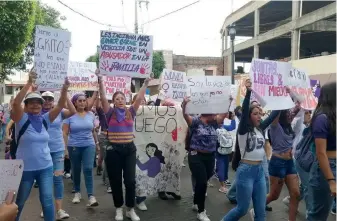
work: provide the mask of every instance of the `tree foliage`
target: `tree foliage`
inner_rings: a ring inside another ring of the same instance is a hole
[[[13,74],[11,70],[16,69],[21,70],[26,68],[26,64],[31,64],[34,53],[35,25],[43,25],[58,28],[62,28],[59,19],[60,13],[53,8],[39,2],[40,1],[0,1],[0,56],[0,82],[6,79],[8,75]]]
[[[32,31],[33,31],[35,20],[36,6],[36,2],[30,1],[0,1],[0,54],[0,64],[9,63],[15,63],[19,61],[21,57],[22,53],[24,49],[27,45],[30,40]]]
[[[99,64],[98,65],[99,61],[99,56],[97,51],[94,55],[89,56],[86,60],[86,62],[96,62],[97,68]]]

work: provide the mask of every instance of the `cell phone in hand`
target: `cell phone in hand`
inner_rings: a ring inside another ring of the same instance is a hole
[[[15,202],[16,198],[16,192],[14,191],[9,191],[7,194],[6,198],[5,200],[6,204],[11,204]]]

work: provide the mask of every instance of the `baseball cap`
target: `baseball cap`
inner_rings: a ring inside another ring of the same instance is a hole
[[[54,93],[50,92],[51,91],[47,91],[42,93],[42,97],[50,97],[54,98]]]
[[[42,103],[45,101],[42,97],[40,93],[36,92],[32,92],[28,93],[25,97],[24,102],[28,101],[30,99],[40,99]]]

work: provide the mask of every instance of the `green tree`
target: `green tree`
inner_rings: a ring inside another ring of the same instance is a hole
[[[22,52],[29,42],[31,38],[31,34],[33,30],[35,21],[36,6],[36,2],[32,1],[0,1],[0,54],[0,64],[11,63],[15,63],[19,61],[22,55]]]
[[[153,53],[152,70],[153,74],[154,72],[154,78],[159,78],[162,72],[165,67],[165,63],[163,55],[164,54],[160,51],[156,51]],[[96,54],[89,56],[86,60],[86,62],[96,62],[97,66],[99,61],[99,57],[98,53],[94,53]]]
[[[165,62],[162,51],[156,51],[153,53],[152,70],[153,74],[154,72],[154,78],[159,78],[162,72],[165,67]]]
[[[13,74],[12,70],[15,69],[21,70],[26,68],[26,64],[31,64],[34,53],[35,31],[35,25],[43,25],[58,28],[62,28],[59,19],[60,13],[53,8],[41,3],[38,1],[8,1],[0,2],[0,39],[6,38],[5,41],[0,41],[0,82],[6,79],[8,75]],[[6,54],[2,53],[3,51],[7,52]]]

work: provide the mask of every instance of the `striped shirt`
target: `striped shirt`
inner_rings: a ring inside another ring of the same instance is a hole
[[[134,119],[136,115],[136,113],[132,105],[128,108],[128,112],[129,111],[131,116],[130,119],[126,119],[128,118],[126,115],[125,120],[124,120],[120,122],[117,121],[115,116],[114,115],[114,108],[110,108],[109,112],[106,115],[109,120],[108,127],[108,140],[112,143],[129,143],[133,142],[134,135],[133,133]],[[126,110],[126,114],[127,116],[127,112]]]

